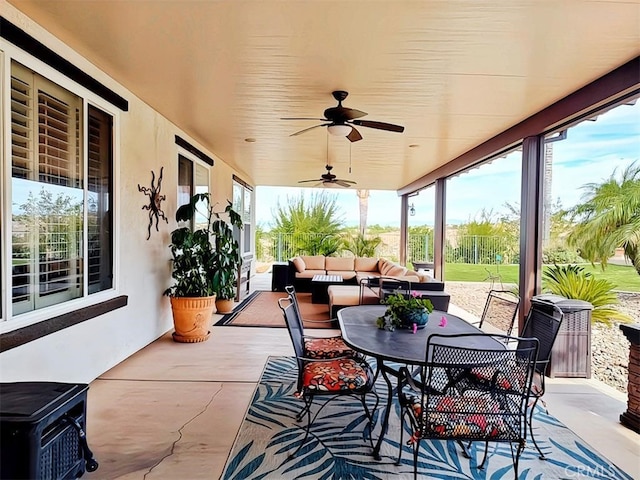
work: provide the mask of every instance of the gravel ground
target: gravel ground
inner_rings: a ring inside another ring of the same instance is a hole
[[[597,323],[592,326],[592,376],[605,383],[625,393],[627,392],[628,374],[629,343],[619,327],[619,322],[608,326]],[[451,296],[451,302],[477,316],[481,316],[490,287],[489,283],[457,282],[447,282],[446,290]],[[618,309],[631,317],[636,323],[640,323],[640,293],[622,293],[618,294],[619,302]]]

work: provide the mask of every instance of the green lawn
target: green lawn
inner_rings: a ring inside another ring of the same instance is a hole
[[[518,284],[518,265],[500,265],[498,269],[493,265],[462,264],[448,263],[445,270],[445,281],[465,281],[480,282],[485,281],[489,282],[487,268],[493,275],[498,271],[504,283]],[[618,290],[640,292],[640,277],[632,266],[608,265],[603,273],[599,265],[592,267],[591,264],[581,264],[584,268],[586,272],[590,272],[597,278],[603,278],[614,284]]]

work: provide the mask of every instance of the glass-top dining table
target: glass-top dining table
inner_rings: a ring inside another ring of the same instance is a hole
[[[338,322],[344,342],[352,349],[377,360],[377,372],[381,373],[388,387],[387,404],[384,412],[381,432],[374,448],[373,457],[380,460],[380,449],[387,431],[390,412],[394,395],[394,388],[389,376],[398,377],[399,373],[398,365],[425,365],[426,349],[428,337],[433,334],[452,335],[475,333],[483,333],[480,329],[461,318],[446,312],[434,310],[430,313],[428,321],[424,328],[418,329],[415,333],[410,329],[397,329],[393,331],[378,329],[375,320],[386,312],[386,305],[362,305],[344,308],[338,311]],[[452,338],[452,344],[469,348],[506,348],[505,344],[488,335],[472,335],[474,336]]]

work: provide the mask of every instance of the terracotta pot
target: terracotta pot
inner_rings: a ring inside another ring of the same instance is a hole
[[[215,303],[217,308],[217,313],[222,314],[227,314],[232,312],[234,307],[234,300],[232,299],[217,299]]]
[[[173,340],[177,342],[186,343],[194,343],[206,341],[210,337],[210,332],[209,328],[212,322],[212,315],[215,309],[215,295],[208,297],[170,297],[172,308],[175,332],[173,334]]]

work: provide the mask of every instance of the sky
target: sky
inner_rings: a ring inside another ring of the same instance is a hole
[[[597,117],[596,121],[584,121],[568,130],[567,138],[553,143],[552,200],[567,208],[579,203],[584,191],[581,187],[589,183],[599,183],[609,178],[617,167],[618,173],[636,160],[640,163],[640,100],[633,105],[622,105]],[[454,177],[447,183],[447,224],[460,224],[479,217],[483,210],[495,215],[507,212],[506,204],[520,208],[520,152],[514,152],[489,164]],[[274,211],[279,203],[286,206],[287,197],[307,196],[324,189],[258,186],[256,190],[256,220],[259,225],[270,229]],[[369,197],[368,225],[400,226],[400,199],[395,191],[372,191]],[[356,189],[328,189],[329,194],[334,196],[344,224],[348,226],[357,226],[359,221],[359,210]],[[408,201],[415,207],[415,215],[409,217],[409,225],[433,225],[434,213],[434,188],[430,187]]]

